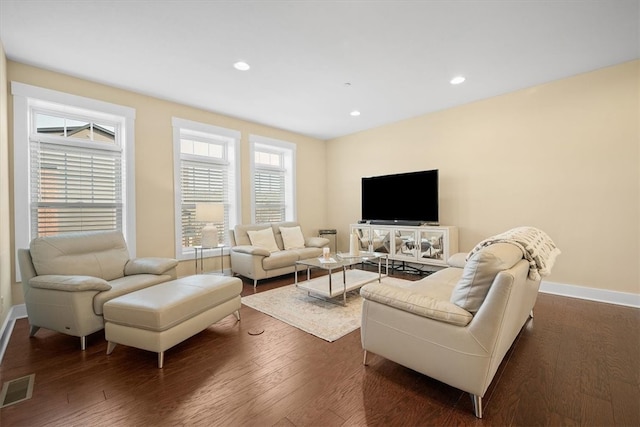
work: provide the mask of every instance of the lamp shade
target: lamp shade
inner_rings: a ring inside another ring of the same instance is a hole
[[[221,203],[197,203],[196,206],[195,220],[199,222],[213,223],[214,222],[222,222],[224,219],[224,205]]]
[[[220,203],[197,203],[196,206],[195,220],[199,222],[205,222],[206,224],[201,231],[201,246],[204,248],[213,248],[218,246],[218,232],[217,227],[212,223],[216,222],[218,223],[224,221],[224,205]]]

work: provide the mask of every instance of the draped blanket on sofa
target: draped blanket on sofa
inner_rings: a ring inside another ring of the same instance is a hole
[[[515,228],[488,238],[478,243],[467,255],[467,259],[483,248],[496,243],[509,243],[518,247],[523,253],[524,258],[529,262],[529,278],[532,280],[540,280],[541,276],[547,276],[550,272],[555,262],[556,258],[561,252],[547,234],[541,230],[534,227],[526,226]]]

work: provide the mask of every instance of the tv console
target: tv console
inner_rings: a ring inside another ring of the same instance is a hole
[[[369,223],[350,224],[350,232],[358,235],[361,250],[388,253],[388,259],[413,263],[445,267],[450,256],[458,252],[458,230],[455,226],[409,225],[375,223],[369,220]]]
[[[430,222],[426,223],[421,221],[401,220],[361,220],[357,222],[360,224],[366,223],[364,224],[379,225],[388,225],[409,226],[439,226],[438,222]]]

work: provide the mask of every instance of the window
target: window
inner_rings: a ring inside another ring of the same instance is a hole
[[[194,246],[200,245],[201,229],[206,224],[196,221],[196,204],[202,202],[220,203],[224,205],[224,218],[222,222],[213,224],[218,228],[219,242],[227,242],[228,231],[235,226],[240,216],[238,207],[239,193],[239,163],[238,148],[240,133],[236,131],[177,118],[173,118],[174,138],[175,179],[176,239],[176,258],[186,259],[193,256]]]
[[[45,236],[74,231],[105,230],[123,230],[123,162],[119,134],[120,125],[116,122],[99,125],[91,120],[89,111],[81,121],[62,114],[57,115],[55,110],[45,113],[33,107],[31,111],[33,127],[29,137],[31,178],[30,187],[30,210],[31,236]]]
[[[290,143],[253,135],[250,136],[251,152],[252,184],[252,222],[257,223],[292,221],[296,219],[295,196],[295,145]]]
[[[28,247],[30,240],[36,237],[76,231],[107,230],[121,230],[125,236],[131,255],[135,256],[135,221],[133,173],[133,144],[135,109],[13,82],[12,91],[14,98],[14,175],[16,247]]]

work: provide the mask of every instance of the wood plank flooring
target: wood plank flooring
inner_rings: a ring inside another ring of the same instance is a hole
[[[423,426],[462,425],[538,426],[547,425],[640,426],[640,310],[550,295],[540,293],[533,319],[526,324],[506,357],[484,399],[484,419],[474,418],[470,397],[463,392],[372,354],[367,367],[363,366],[359,329],[331,344],[243,305],[240,323],[231,316],[166,352],[164,369],[157,369],[156,354],[120,345],[107,357],[103,331],[88,337],[87,351],[79,351],[79,339],[41,329],[35,338],[29,338],[27,319],[17,321],[0,369],[0,382],[36,373],[32,399],[0,409],[0,426],[167,426],[180,425],[233,426]],[[259,283],[258,292],[293,283],[293,275]],[[254,293],[252,282],[245,281],[243,295]],[[248,335],[249,329],[265,329],[262,335]],[[393,275],[412,279],[416,276]]]

